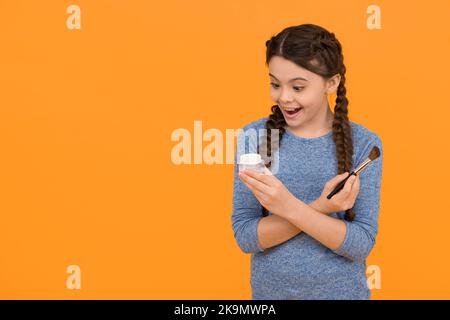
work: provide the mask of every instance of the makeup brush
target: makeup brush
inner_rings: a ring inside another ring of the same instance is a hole
[[[327,199],[331,199],[331,197],[340,191],[344,186],[346,182],[351,175],[356,175],[367,167],[367,165],[376,159],[380,156],[380,151],[378,147],[374,146],[371,151],[368,158],[365,160],[354,170],[343,180],[337,185],[334,189],[327,197]]]

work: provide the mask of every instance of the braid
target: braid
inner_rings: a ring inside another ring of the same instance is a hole
[[[272,151],[274,154],[277,150],[272,150],[272,138],[271,129],[279,129],[278,143],[274,144],[278,147],[285,131],[284,125],[286,124],[284,117],[278,105],[273,105],[271,108],[272,113],[269,117],[265,124],[267,134],[262,141],[268,143],[262,143],[259,145],[258,152],[263,159],[267,167],[270,168],[272,164]],[[268,216],[268,210],[264,207],[262,207],[262,216]]]
[[[338,87],[337,92],[336,104],[334,109],[333,130],[333,139],[335,143],[338,163],[338,174],[341,174],[345,172],[350,172],[352,168],[353,143],[352,132],[348,116],[348,100],[346,96],[345,79],[345,66],[343,65],[341,73],[341,80]],[[351,208],[345,211],[345,219],[349,221],[354,221],[355,214]]]

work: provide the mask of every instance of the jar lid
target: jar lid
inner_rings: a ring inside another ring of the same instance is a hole
[[[240,156],[240,159],[239,164],[254,165],[261,163],[262,159],[260,154],[256,153],[247,153],[249,154],[244,154]]]

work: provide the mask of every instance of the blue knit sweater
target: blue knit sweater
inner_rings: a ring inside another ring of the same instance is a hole
[[[236,241],[242,251],[251,254],[251,277],[252,299],[370,299],[371,295],[366,278],[366,259],[373,248],[378,230],[378,224],[383,151],[381,141],[378,135],[359,124],[351,122],[354,146],[353,165],[352,170],[367,158],[373,146],[377,144],[382,154],[360,173],[360,190],[353,208],[356,215],[355,220],[351,222],[344,220],[345,211],[333,213],[330,216],[343,220],[346,225],[346,233],[344,242],[337,250],[331,250],[304,232],[298,234],[285,242],[264,250],[260,246],[257,235],[257,226],[262,216],[262,206],[253,194],[239,178],[237,160],[242,151],[249,152],[257,152],[256,146],[261,142],[260,137],[249,135],[243,140],[247,129],[265,129],[266,116],[243,127],[238,138],[238,146],[245,145],[244,149],[238,150],[235,154],[232,226]],[[286,130],[282,138],[278,152],[278,168],[274,174],[288,189],[296,197],[306,203],[310,203],[319,197],[326,182],[338,174],[335,145],[332,139],[332,132],[316,138],[303,138]]]

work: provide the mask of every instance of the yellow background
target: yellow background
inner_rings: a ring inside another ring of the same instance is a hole
[[[381,290],[372,290],[373,299],[413,298],[450,298],[450,283],[448,185],[450,97],[448,91],[450,44],[450,1],[375,1],[381,8],[382,30],[368,30],[366,25],[368,1],[123,1],[10,1],[0,1],[0,218],[0,299],[69,299],[246,299],[251,297],[249,256],[241,252],[234,240],[231,225],[233,165],[174,165],[171,161],[171,133],[178,128],[187,128],[193,136],[194,119],[203,121],[203,129],[235,129],[269,114],[270,106],[268,71],[264,63],[265,41],[285,27],[305,23],[316,23],[334,32],[343,45],[346,65],[350,118],[380,135],[385,152],[381,198],[380,228],[375,247],[367,262],[381,267]],[[72,264],[81,266],[81,290],[67,290],[66,285],[66,267]],[[68,30],[66,9],[72,3],[81,7],[81,30]]]

